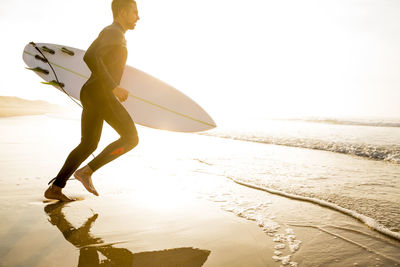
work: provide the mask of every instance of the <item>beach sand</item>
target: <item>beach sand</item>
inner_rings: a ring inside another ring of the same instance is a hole
[[[0,117],[21,116],[32,115],[36,115],[48,113],[52,112],[53,113],[66,113],[66,108],[43,101],[37,100],[33,101],[11,96],[0,96]]]
[[[107,192],[100,182],[97,186],[102,189],[102,197],[95,198],[80,190],[80,185],[76,181],[71,182],[70,194],[82,200],[71,203],[44,202],[40,196],[43,190],[44,181],[39,187],[39,178],[35,183],[27,184],[9,188],[2,187],[2,207],[1,211],[3,220],[1,228],[1,266],[77,266],[79,261],[85,266],[97,266],[96,263],[107,261],[114,266],[204,266],[237,266],[238,262],[244,261],[252,266],[265,266],[267,262],[271,261],[268,240],[262,231],[255,224],[220,210],[183,192],[170,192],[177,194],[172,202],[168,200],[169,207],[157,206],[152,197],[152,186],[137,186],[128,193]],[[152,177],[145,177],[141,171],[141,177],[151,181]],[[169,194],[165,193],[164,197],[168,198]]]
[[[0,231],[0,266],[97,266],[101,263],[107,266],[329,266],[400,266],[400,243],[370,229],[355,219],[335,211],[310,203],[290,199],[241,186],[223,176],[211,171],[213,167],[203,163],[201,159],[211,155],[239,152],[254,145],[250,143],[204,136],[159,131],[138,127],[140,142],[137,148],[96,172],[93,179],[100,196],[96,197],[86,192],[78,181],[70,180],[64,193],[80,200],[69,203],[61,203],[45,200],[42,195],[50,179],[55,176],[70,151],[79,142],[80,128],[79,120],[62,119],[52,116],[41,115],[0,119]],[[107,125],[98,151],[117,136]],[[266,145],[266,149],[275,149],[273,145]]]

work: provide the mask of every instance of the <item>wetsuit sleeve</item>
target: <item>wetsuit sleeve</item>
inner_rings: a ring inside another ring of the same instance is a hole
[[[86,52],[83,59],[91,71],[93,75],[101,81],[107,88],[111,88],[113,89],[119,85],[113,78],[104,62],[103,57],[114,50],[119,50],[125,47],[121,39],[121,35],[117,31],[108,31],[104,31],[100,33],[98,38],[91,45]]]

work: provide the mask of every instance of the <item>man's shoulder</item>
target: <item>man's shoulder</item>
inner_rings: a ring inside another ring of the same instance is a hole
[[[107,33],[113,35],[119,35],[123,37],[124,39],[124,31],[123,33],[122,29],[120,25],[114,22],[113,23],[105,27],[102,31],[102,32]]]
[[[102,39],[107,42],[116,43],[118,42],[124,45],[126,45],[126,40],[124,34],[119,28],[112,24],[107,26],[100,32],[99,36]]]
[[[103,44],[119,44],[125,46],[126,46],[126,41],[125,37],[123,33],[117,29],[116,29],[113,27],[107,26],[101,31],[98,37],[99,41]]]

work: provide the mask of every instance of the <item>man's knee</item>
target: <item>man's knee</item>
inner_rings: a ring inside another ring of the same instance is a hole
[[[128,150],[130,150],[137,146],[139,142],[139,139],[137,134],[133,134],[135,135],[130,135],[125,139],[125,143]]]

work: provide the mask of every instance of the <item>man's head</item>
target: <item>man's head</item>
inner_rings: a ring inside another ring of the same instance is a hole
[[[139,19],[139,17],[136,2],[133,0],[113,0],[112,3],[112,9],[114,21],[116,21],[120,23],[122,27],[126,30],[131,29],[132,31],[135,27],[136,23]]]

